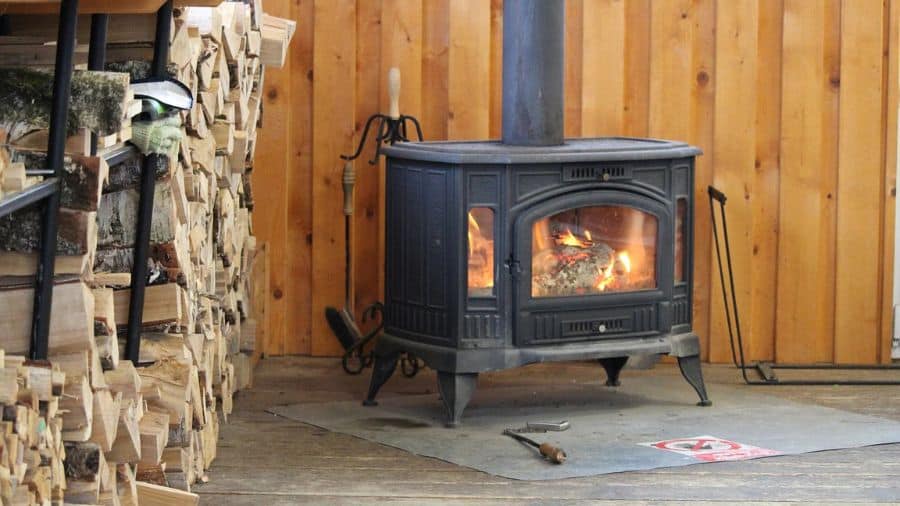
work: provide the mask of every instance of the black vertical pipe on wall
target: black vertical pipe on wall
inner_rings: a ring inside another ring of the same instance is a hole
[[[76,31],[78,0],[62,0],[59,13],[57,45],[52,95],[52,101],[49,128],[47,167],[57,179],[57,186],[61,179],[65,145]],[[59,187],[46,199],[43,205],[41,237],[41,245],[36,273],[30,354],[32,359],[43,360],[48,356],[55,256],[57,243],[58,217],[60,202]]]
[[[541,146],[558,145],[564,143],[564,53],[565,31],[565,0],[506,0],[503,7],[503,68],[502,91],[502,140],[504,144]]]
[[[155,170],[157,158],[164,155],[151,154],[146,157],[143,163],[140,186],[140,198],[138,212],[138,221],[134,252],[131,282],[131,293],[126,341],[126,358],[137,365],[139,357],[142,317],[147,276],[147,267],[152,219],[155,182]],[[167,68],[173,9],[172,0],[168,0],[157,12],[154,54],[151,70],[151,77],[163,78],[167,76]]]
[[[91,18],[91,23],[90,40],[88,58],[88,70],[94,70],[101,71],[105,69],[106,49],[106,41],[107,37],[109,14],[93,14]],[[93,157],[97,152],[97,134],[92,132],[90,144],[90,153]]]

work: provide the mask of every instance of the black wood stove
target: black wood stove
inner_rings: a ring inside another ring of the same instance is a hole
[[[598,359],[608,375],[608,385],[618,385],[618,375],[630,355],[675,355],[685,378],[699,395],[703,406],[709,404],[700,369],[699,340],[691,328],[694,159],[701,151],[684,143],[652,139],[618,138],[562,139],[564,0],[506,0],[504,7],[503,141],[397,143],[387,149],[385,330],[375,349],[376,358],[366,404],[374,404],[375,395],[395,369],[401,352],[410,352],[437,371],[439,391],[448,412],[448,425],[456,425],[474,391],[478,373],[547,361]]]

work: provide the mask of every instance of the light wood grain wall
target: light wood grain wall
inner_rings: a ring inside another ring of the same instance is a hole
[[[730,356],[714,259],[705,188],[711,183],[726,192],[739,300],[750,358],[795,362],[875,363],[889,361],[897,121],[900,0],[567,0],[566,129],[567,136],[631,135],[687,140],[705,150],[697,166],[695,323],[707,359],[724,363]],[[420,119],[428,139],[480,139],[499,136],[502,44],[502,0],[296,0],[266,3],[273,14],[295,18],[299,24],[286,68],[267,70],[264,113],[254,176],[256,233],[271,246],[271,333],[266,353],[330,355],[339,350],[322,317],[325,305],[342,305],[344,277],[340,153],[350,152],[368,115],[386,108],[385,75],[393,65],[402,72],[401,110]],[[383,168],[358,161],[354,245],[355,302],[357,309],[380,298],[383,287]]]

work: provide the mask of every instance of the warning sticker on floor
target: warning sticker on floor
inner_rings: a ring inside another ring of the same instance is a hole
[[[771,456],[781,455],[781,452],[736,442],[713,436],[702,436],[665,440],[656,442],[640,443],[640,445],[690,456],[699,460],[708,462],[735,461]]]

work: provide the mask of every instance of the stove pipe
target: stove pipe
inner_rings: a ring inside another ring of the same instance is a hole
[[[564,144],[564,125],[563,121],[565,0],[505,0],[503,16],[503,89],[502,114],[502,142],[511,145],[536,146],[547,146]]]

